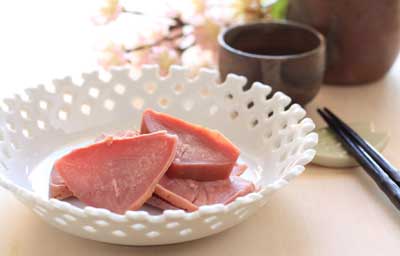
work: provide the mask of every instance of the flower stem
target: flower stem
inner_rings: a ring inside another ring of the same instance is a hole
[[[154,42],[149,44],[145,44],[131,49],[126,49],[125,51],[128,53],[136,51],[138,51],[150,48],[161,44],[165,42],[168,42],[173,41],[182,37],[183,35],[183,33],[181,32],[173,36],[167,36],[160,39]]]
[[[142,13],[144,12],[136,11],[128,10],[124,8],[123,7],[122,12],[130,14],[139,16],[143,16],[147,14]]]
[[[141,16],[149,18],[158,19],[169,20],[175,23],[172,26],[172,27],[177,26],[182,26],[187,24],[185,23],[183,23],[181,19],[178,17],[171,17],[155,15],[148,14],[140,11],[130,10],[123,8],[122,11],[124,13],[133,15],[137,16]]]
[[[126,49],[125,52],[128,53],[142,50],[157,46],[165,42],[169,42],[181,38],[186,35],[182,32],[182,28],[188,24],[183,21],[179,16],[178,16],[170,18],[168,17],[157,17],[160,18],[165,18],[173,21],[173,25],[169,25],[168,30],[170,35],[168,35],[152,43],[146,44],[130,49]],[[124,12],[136,15],[147,15],[139,11],[131,11],[124,9],[123,8],[123,12]]]

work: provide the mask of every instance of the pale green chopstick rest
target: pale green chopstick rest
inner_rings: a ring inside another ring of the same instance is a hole
[[[312,162],[321,166],[341,168],[358,166],[358,163],[349,155],[341,144],[337,139],[332,131],[327,127],[316,130],[319,136],[319,142],[315,149],[316,149],[316,156]],[[358,124],[349,124],[359,135],[370,143],[374,147],[381,152],[386,146],[389,140],[389,134],[386,132],[376,132],[373,125],[365,123]]]

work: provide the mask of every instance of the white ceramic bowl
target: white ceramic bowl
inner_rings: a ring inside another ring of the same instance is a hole
[[[304,166],[311,161],[315,153],[313,149],[319,139],[313,131],[314,125],[311,119],[305,117],[305,111],[297,104],[289,106],[290,98],[279,91],[271,96],[271,87],[256,82],[248,92],[241,89],[247,80],[243,77],[230,74],[223,83],[218,83],[218,73],[211,70],[201,70],[197,78],[189,79],[187,69],[173,65],[167,77],[159,77],[158,66],[144,66],[141,78],[132,78],[127,70],[113,70],[108,80],[100,79],[97,72],[83,74],[80,82],[70,77],[53,81],[50,85],[26,89],[26,95],[17,95],[11,99],[6,99],[0,114],[1,141],[0,146],[0,184],[7,189],[46,222],[64,231],[81,237],[110,243],[130,245],[150,245],[176,243],[200,238],[222,231],[239,223],[254,213],[259,207],[263,206],[274,191],[287,184],[289,180],[303,172]],[[220,204],[200,207],[198,211],[190,213],[179,210],[169,210],[162,213],[145,207],[139,211],[129,211],[124,215],[115,214],[107,210],[84,206],[75,201],[65,202],[48,198],[48,180],[54,159],[76,146],[89,142],[102,132],[124,129],[138,129],[140,122],[141,113],[144,108],[151,108],[171,114],[189,121],[219,130],[241,148],[241,160],[246,161],[249,167],[244,176],[258,184],[260,191],[242,197],[227,205]]]

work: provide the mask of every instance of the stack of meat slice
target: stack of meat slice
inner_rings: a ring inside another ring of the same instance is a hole
[[[219,203],[228,204],[236,198],[247,194],[255,190],[254,184],[240,177],[247,167],[236,163],[240,152],[231,142],[218,132],[192,124],[171,116],[148,109],[144,111],[140,133],[131,131],[124,131],[113,134],[105,134],[96,140],[95,144],[73,151],[56,162],[51,176],[50,189],[50,196],[54,198],[63,199],[73,196],[90,206],[105,208],[117,213],[123,213],[127,210],[135,210],[139,208],[145,203],[161,209],[183,209],[187,211],[196,211],[199,206]]]

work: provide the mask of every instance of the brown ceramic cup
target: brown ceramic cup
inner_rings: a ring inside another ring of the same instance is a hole
[[[290,0],[287,12],[288,19],[312,26],[326,36],[327,46],[327,61],[324,82],[331,84],[357,84],[370,83],[383,77],[391,67],[397,58],[400,48],[400,0],[358,0],[353,1],[343,0]]]
[[[318,92],[324,75],[325,65],[325,41],[323,36],[316,30],[308,26],[293,22],[288,22],[272,22],[254,23],[235,26],[227,29],[221,32],[218,38],[219,48],[219,69],[222,80],[229,73],[233,73],[245,76],[248,80],[244,89],[248,89],[254,81],[258,81],[271,86],[274,91],[281,91],[291,97],[294,102],[304,105],[313,99]]]

